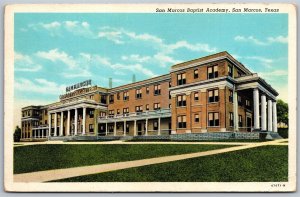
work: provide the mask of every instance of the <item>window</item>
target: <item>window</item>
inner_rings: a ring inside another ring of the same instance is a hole
[[[243,126],[242,119],[242,115],[239,115],[239,127],[242,127]]]
[[[184,73],[180,73],[182,74],[178,74],[177,77],[177,85],[181,85],[186,84],[186,74]]]
[[[169,108],[171,109],[171,104],[169,104]]]
[[[233,91],[231,90],[229,90],[229,102],[233,102]]]
[[[123,108],[123,114],[128,114],[129,112],[129,108]]]
[[[199,118],[199,114],[195,114],[194,117],[194,121],[195,123],[199,123],[200,119]]]
[[[233,77],[233,69],[232,65],[228,65],[228,76]]]
[[[89,97],[90,99],[94,99],[94,95],[90,95]]]
[[[177,119],[178,124],[178,128],[186,128],[186,116],[184,115],[180,115],[182,116],[178,116]]]
[[[149,87],[146,87],[146,94],[149,94],[150,90],[149,91]]]
[[[242,97],[240,96],[238,96],[238,105],[242,106]]]
[[[217,112],[212,112],[208,113],[209,123],[208,121],[208,126],[219,126],[219,113]]]
[[[219,77],[218,76],[218,66],[216,65],[217,66],[212,66],[208,67],[208,79],[211,79]]]
[[[47,120],[45,120],[45,124],[47,124]]]
[[[141,106],[136,106],[136,112],[142,112],[143,111],[143,107]]]
[[[112,117],[114,116],[114,110],[109,110],[109,116]]]
[[[171,86],[171,82],[169,82],[169,89]]]
[[[107,96],[105,95],[101,95],[101,103],[106,104],[107,104]]]
[[[153,130],[158,130],[158,121],[154,121],[153,124]]]
[[[89,124],[89,131],[90,133],[94,132],[94,125],[93,124]]]
[[[146,104],[146,110],[149,110],[149,104]]]
[[[105,117],[106,116],[106,112],[100,112],[100,117]]]
[[[120,93],[117,93],[117,100],[120,100]]]
[[[186,106],[186,95],[180,95],[178,96],[177,97],[177,106]]]
[[[141,99],[142,97],[142,90],[141,89],[137,89],[136,92],[136,97],[137,99]]]
[[[241,77],[242,75],[240,71],[238,71],[238,77]]]
[[[199,93],[198,92],[194,92],[194,101],[198,101],[199,99]]]
[[[94,118],[94,110],[90,110],[89,112],[89,116],[90,118]]]
[[[158,85],[154,85],[154,95],[160,95],[161,93],[161,86],[159,83]]]
[[[197,79],[198,77],[198,69],[195,69],[194,72],[194,79]]]
[[[219,90],[217,89],[213,90],[209,90],[208,92],[209,96],[209,102],[218,102],[219,100]]]
[[[108,132],[113,133],[114,131],[114,125],[109,125],[108,128]]]
[[[229,121],[230,127],[233,127],[234,123],[233,117],[233,113],[231,112],[230,111],[229,117]]]
[[[117,114],[120,114],[120,109],[117,109]]]
[[[154,110],[159,110],[160,108],[160,103],[154,103]]]
[[[109,102],[110,104],[114,103],[114,95],[109,95]]]
[[[125,100],[129,100],[129,93],[128,92],[124,92],[123,94],[123,98],[124,102]]]
[[[251,103],[250,100],[246,99],[246,107],[249,107],[247,108],[251,107]]]

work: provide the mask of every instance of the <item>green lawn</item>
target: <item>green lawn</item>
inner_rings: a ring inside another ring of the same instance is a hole
[[[30,172],[53,169],[57,169],[74,167],[92,165],[124,161],[135,160],[146,158],[151,158],[155,157],[180,154],[204,151],[228,147],[228,145],[195,145],[165,144],[118,144],[72,144],[74,145],[66,144],[51,144],[46,145],[20,146],[14,147],[14,174]]]
[[[215,155],[190,159],[140,167],[92,175],[77,177],[61,180],[61,182],[270,182],[280,182],[288,180],[288,146],[263,146],[265,147],[260,147]]]

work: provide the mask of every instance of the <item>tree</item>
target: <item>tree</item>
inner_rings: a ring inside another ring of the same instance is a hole
[[[21,136],[21,130],[17,125],[14,132],[14,142],[20,142]]]
[[[278,123],[282,122],[286,124],[287,126],[288,124],[288,104],[283,101],[284,100],[278,99],[277,102],[277,119]]]

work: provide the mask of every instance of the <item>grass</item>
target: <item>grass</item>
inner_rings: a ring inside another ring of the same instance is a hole
[[[63,182],[280,182],[288,180],[288,146],[265,146],[245,150],[241,150],[233,152],[190,159],[165,163],[133,168],[98,174],[77,177],[61,180],[58,181]]]
[[[204,151],[223,148],[232,146],[226,145],[196,145],[188,144],[190,145],[170,144],[116,144],[50,144],[46,145],[22,146],[14,147],[14,174],[38,171],[45,170],[66,168],[92,165],[115,162],[135,160],[147,158],[152,158],[162,156],[173,155],[196,152]]]
[[[127,140],[127,142],[148,142],[146,141],[153,142],[161,142],[165,141],[178,142],[264,142],[269,140],[257,139],[228,139],[212,140],[179,140],[173,141],[175,140],[160,139],[133,139],[131,140]]]

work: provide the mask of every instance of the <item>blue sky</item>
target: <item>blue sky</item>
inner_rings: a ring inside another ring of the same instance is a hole
[[[259,74],[280,93],[279,97],[287,102],[288,45],[287,41],[288,33],[288,14],[124,14],[117,13],[107,14],[87,14],[71,13],[61,14],[37,13],[33,14],[27,13],[17,13],[15,17],[14,49],[15,53],[15,101],[18,107],[29,105],[47,104],[58,100],[59,95],[64,93],[66,86],[92,78],[93,84],[108,87],[108,77],[113,77],[113,87],[131,82],[133,73],[140,80],[168,73],[173,64],[193,59],[226,50],[251,70]]]

